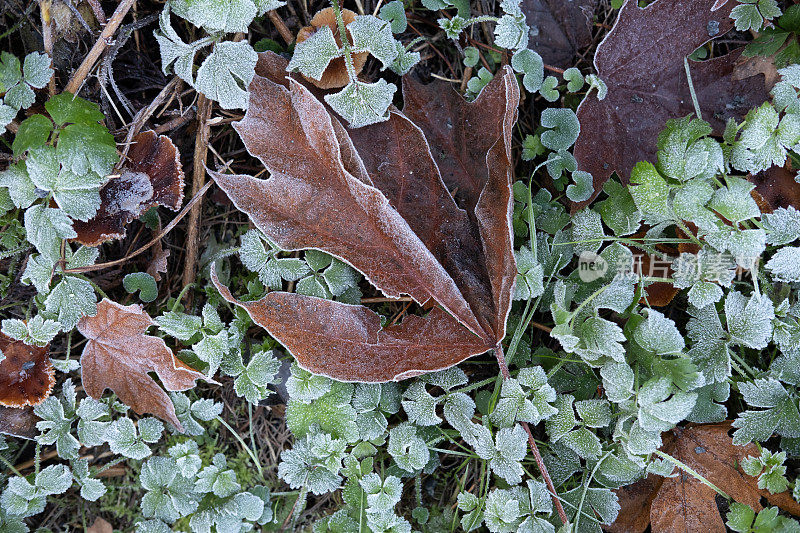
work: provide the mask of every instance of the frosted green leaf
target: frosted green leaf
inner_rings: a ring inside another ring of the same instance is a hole
[[[248,105],[248,95],[247,88],[255,74],[255,67],[258,55],[246,41],[237,42],[225,41],[216,44],[211,54],[206,58],[198,69],[195,84],[195,88],[211,99],[218,102],[223,109],[246,109]]]
[[[278,476],[294,489],[305,486],[314,494],[323,494],[338,489],[342,481],[339,472],[344,455],[345,445],[344,441],[333,439],[328,434],[309,434],[305,438],[296,442],[294,448],[281,452],[281,462],[278,468]]]
[[[202,462],[199,456],[199,448],[197,444],[194,440],[187,440],[172,446],[168,449],[168,453],[175,461],[180,474],[189,479],[193,478],[200,469]]]
[[[6,132],[6,127],[13,121],[17,114],[17,110],[10,106],[5,104],[1,99],[0,102],[0,135]]]
[[[129,458],[140,460],[150,455],[151,451],[145,442],[144,433],[140,434],[130,418],[124,417],[113,422],[108,428],[106,435],[111,451]]]
[[[286,5],[286,1],[270,0],[253,0],[258,10],[258,15],[262,15],[270,11],[276,10],[278,8]]]
[[[582,202],[589,199],[594,191],[593,182],[593,178],[590,173],[583,171],[576,171],[572,173],[573,183],[569,184],[566,189],[566,195],[572,202]]]
[[[706,235],[706,241],[717,250],[721,252],[728,251],[733,255],[736,260],[737,264],[743,268],[752,269],[764,251],[766,246],[766,232],[762,229],[757,229],[739,230],[726,226],[725,230]]]
[[[493,74],[484,67],[481,67],[478,71],[477,75],[469,79],[467,86],[467,95],[470,97],[476,97],[493,78]]]
[[[737,169],[755,173],[775,165],[782,165],[786,157],[786,150],[780,143],[777,137],[777,132],[780,120],[778,113],[769,102],[765,102],[761,107],[751,110],[747,115],[738,139],[734,144],[731,154],[731,165]]]
[[[437,399],[428,393],[425,387],[425,383],[421,381],[414,381],[403,394],[402,406],[407,415],[410,422],[420,426],[430,426],[439,424],[442,420],[436,413]]]
[[[765,20],[771,20],[775,17],[780,16],[782,12],[778,6],[776,0],[746,0],[734,7],[729,16],[734,20],[735,26],[738,31],[746,31],[751,29],[754,31],[760,31]]]
[[[620,236],[628,235],[634,233],[639,227],[641,219],[641,215],[628,189],[615,180],[610,179],[604,185],[603,190],[609,197],[602,201],[597,205],[597,210],[600,214],[604,223],[612,230],[615,235]]]
[[[540,55],[536,52],[527,48],[523,48],[515,52],[512,57],[511,62],[512,68],[517,72],[523,74],[523,86],[528,92],[533,93],[539,90],[544,79],[543,61]],[[475,64],[477,64],[477,53],[476,60]]]
[[[3,51],[0,55],[0,91],[4,92],[11,88],[22,80],[21,63],[19,59],[9,52]]]
[[[632,369],[627,363],[611,361],[601,367],[600,373],[603,380],[603,386],[610,401],[617,403],[624,401],[632,396],[635,377]]]
[[[391,23],[391,31],[394,33],[401,33],[405,31],[407,27],[407,21],[404,3],[400,0],[393,0],[382,6],[379,12],[380,18]]]
[[[357,413],[350,404],[354,387],[351,383],[332,382],[330,391],[318,398],[308,403],[302,401],[291,399],[288,404],[286,413],[287,425],[296,436],[302,436],[311,431],[313,425],[317,425],[320,429],[336,438],[344,439],[348,442],[353,442],[358,439],[359,434],[356,422]]]
[[[184,341],[188,340],[199,332],[202,326],[202,317],[190,315],[175,311],[169,311],[163,315],[156,317],[155,320],[161,331],[179,340]]]
[[[640,388],[637,401],[639,405],[638,416],[638,421],[644,431],[661,432],[668,431],[690,414],[695,404],[697,397],[696,393],[673,392],[671,379],[666,377],[652,378]]]
[[[36,190],[36,187],[29,177],[25,162],[21,162],[10,166],[4,171],[0,173],[0,187],[7,187],[11,199],[16,207],[24,209],[28,207],[39,197]]]
[[[428,462],[430,458],[430,453],[426,444],[417,434],[416,428],[412,425],[408,423],[403,423],[390,430],[387,451],[394,459],[398,467],[408,472],[412,473],[422,469]]]
[[[98,175],[93,179],[86,178],[86,186],[97,187],[99,178],[107,176],[119,160],[114,139],[106,127],[99,124],[71,124],[60,132],[56,153],[59,161],[63,166],[65,170],[70,170],[80,177],[90,171]]]
[[[440,387],[446,391],[450,391],[453,388],[468,384],[469,380],[464,371],[457,367],[451,367],[451,368],[427,374],[421,377],[422,380],[433,385]]]
[[[544,146],[554,151],[565,150],[574,144],[580,132],[580,124],[576,115],[571,109],[565,108],[547,108],[542,112],[540,121],[542,126],[546,128],[552,128],[541,134],[541,141]]]
[[[677,328],[673,320],[666,317],[658,311],[649,308],[646,312],[646,319],[639,323],[633,332],[633,338],[642,348],[658,355],[665,355],[669,354],[676,355],[680,354],[685,347],[685,343],[683,337]]]
[[[359,15],[346,27],[352,38],[352,48],[354,52],[369,52],[382,63],[384,69],[391,65],[395,59],[398,52],[392,32],[392,24],[371,15]]]
[[[579,531],[584,531],[583,527],[587,527],[585,531],[600,531],[597,522],[606,525],[612,524],[617,517],[620,507],[617,495],[608,488],[589,488],[582,486],[577,487],[561,495],[568,504],[564,506],[569,516],[574,520],[578,508],[582,510],[580,517],[581,526]],[[600,518],[593,518],[592,510]]]
[[[597,89],[597,97],[600,101],[604,100],[607,95],[608,91],[607,84],[595,74],[589,74],[585,76],[585,80],[589,87],[587,90],[587,95],[593,89]]]
[[[63,494],[72,486],[72,475],[69,469],[66,465],[51,465],[38,472],[35,479],[35,486],[38,490],[47,495]]]
[[[490,532],[495,533],[511,533],[517,531],[522,518],[520,510],[520,502],[516,499],[510,497],[510,490],[494,489],[489,494],[486,499],[485,520],[486,525]]]
[[[25,213],[24,218],[27,240],[33,244],[41,254],[53,261],[58,260],[61,240],[77,237],[77,233],[72,229],[72,222],[62,210],[46,207],[42,204],[38,204],[29,208]]]
[[[572,239],[574,243],[574,252],[577,256],[586,251],[596,253],[602,245],[605,236],[600,215],[596,212],[588,208],[575,213],[572,220]]]
[[[170,397],[173,402],[178,420],[184,425],[185,433],[190,436],[195,436],[202,435],[205,430],[198,420],[207,422],[218,416],[222,411],[222,403],[217,403],[210,399],[202,399],[191,402],[185,394],[177,393],[170,393]]]
[[[562,75],[565,81],[567,81],[567,91],[574,93],[578,91],[583,87],[584,83],[584,78],[579,69],[575,67],[570,67],[564,71]]]
[[[234,471],[230,469],[226,469],[226,462],[224,454],[218,453],[212,458],[212,464],[207,466],[200,471],[195,482],[195,491],[202,493],[211,493],[220,498],[226,498],[241,490],[241,485],[237,482],[237,477]]]
[[[6,91],[3,99],[4,103],[17,110],[22,109],[26,109],[34,103],[35,99],[35,93],[26,83],[22,82],[15,85]]]
[[[773,274],[774,280],[788,282],[795,282],[800,281],[800,247],[785,247],[778,250],[766,264],[765,268]]]
[[[367,83],[356,80],[351,82],[343,89],[337,93],[325,95],[324,99],[337,113],[347,120],[350,127],[356,128],[388,120],[387,110],[392,101],[396,88],[394,84],[387,83],[383,78],[374,83]]]
[[[268,385],[274,381],[280,368],[280,362],[274,357],[272,351],[268,352],[260,351],[253,355],[242,374],[237,377],[234,382],[234,389],[238,396],[243,396],[249,403],[256,404],[269,395]]]
[[[174,459],[170,457],[157,457],[148,458],[142,465],[139,482],[146,491],[141,501],[142,514],[146,517],[154,517],[168,522],[172,522],[195,511],[198,506],[197,498],[193,490],[193,483],[181,474]]]
[[[216,373],[225,355],[229,350],[228,330],[223,330],[214,335],[203,334],[203,338],[199,342],[192,345],[192,349],[199,359],[208,364],[207,375],[212,378]]]
[[[561,395],[557,398],[555,407],[559,412],[546,421],[546,426],[547,432],[554,443],[573,430],[577,423],[573,408],[574,396],[570,395]]]
[[[528,40],[529,27],[526,23],[524,15],[517,9],[518,13],[503,15],[497,22],[494,33],[495,37],[495,45],[511,50],[518,50],[523,49],[527,46]]]
[[[65,406],[69,402],[62,402],[54,396],[50,396],[34,408],[34,412],[41,420],[36,423],[36,427],[41,433],[36,439],[40,445],[56,445],[56,450],[59,456],[64,459],[72,459],[77,458],[80,445],[79,441],[70,433],[74,415],[69,405]]]
[[[734,343],[756,349],[764,349],[772,338],[772,322],[775,317],[773,304],[767,296],[754,293],[749,299],[737,291],[731,291],[725,301],[725,314],[728,328]]]
[[[698,396],[697,401],[693,410],[687,418],[688,421],[698,423],[709,423],[720,422],[726,419],[728,414],[727,409],[724,404],[730,397],[730,385],[726,382],[720,382],[707,385],[696,390]]]
[[[480,54],[477,48],[469,46],[464,48],[464,65],[468,67],[476,67],[480,59]],[[512,67],[515,60],[514,58],[521,52],[519,52],[512,57]],[[517,67],[514,67],[517,72],[522,72],[522,70],[518,70]]]
[[[527,450],[527,435],[521,425],[516,425],[511,428],[502,428],[496,433],[494,449],[489,460],[489,465],[493,473],[510,484],[515,485],[522,481],[523,470],[520,462],[525,458]]]
[[[252,0],[170,0],[169,4],[175,14],[187,20],[196,26],[201,26],[210,31],[223,31],[227,33],[246,32],[257,12],[256,6]]]
[[[544,291],[544,278],[542,264],[535,259],[531,250],[524,246],[514,253],[518,271],[514,294],[514,300],[526,300],[539,297]]]
[[[639,162],[632,168],[629,189],[636,205],[644,216],[645,221],[653,225],[673,220],[675,216],[670,205],[669,187],[665,180],[658,172],[654,165],[648,162]]]
[[[755,184],[738,177],[730,176],[726,179],[727,187],[722,187],[716,190],[709,204],[710,208],[716,211],[729,220],[736,223],[759,216],[761,212],[758,206],[750,193],[755,188]]]
[[[370,508],[370,512],[382,510],[391,510],[400,501],[402,494],[402,483],[400,479],[394,476],[387,476],[385,480],[381,480],[380,476],[377,473],[371,472],[359,480],[359,483],[364,490],[367,496],[367,504]]]
[[[45,300],[45,311],[50,315],[54,315],[58,321],[62,324],[64,331],[69,331],[74,328],[80,318],[87,316],[94,316],[97,312],[97,301],[94,289],[88,281],[72,276],[64,276],[60,282],[54,287]]]
[[[126,275],[123,279],[123,286],[128,293],[132,294],[139,291],[140,295],[140,299],[144,302],[152,302],[158,297],[158,290],[155,279],[149,274],[145,272],[134,272]]]
[[[45,53],[34,52],[27,55],[24,60],[23,68],[22,68],[24,80],[27,84],[35,88],[40,89],[47,85],[54,71],[50,66],[51,60]]]
[[[711,177],[724,168],[724,161],[721,147],[713,140],[706,138],[712,131],[709,124],[690,115],[679,119],[671,119],[667,121],[665,128],[659,135],[657,143],[658,149],[658,167],[660,172],[667,176],[684,182],[698,176]]]
[[[417,64],[421,60],[421,56],[420,52],[414,52],[407,50],[401,41],[395,41],[395,45],[397,49],[397,55],[389,69],[401,76],[407,74],[413,66]]]
[[[103,402],[87,397],[81,401],[76,413],[79,418],[77,427],[79,440],[86,446],[98,446],[107,442],[106,436],[107,430],[110,424],[107,420],[109,416],[109,407]]]
[[[786,452],[772,453],[769,449],[761,448],[761,456],[749,456],[743,459],[741,463],[743,469],[746,474],[758,478],[758,487],[761,489],[767,489],[770,493],[775,494],[786,491],[788,486],[788,481],[785,476],[787,468],[784,464],[786,457]]]
[[[539,92],[546,101],[551,102],[555,102],[559,97],[559,93],[556,88],[558,85],[558,79],[554,76],[547,76],[543,81],[541,86]]]
[[[689,308],[689,313],[692,317],[687,324],[687,334],[694,344],[688,352],[689,357],[703,371],[707,383],[723,382],[731,373],[730,353],[728,348],[727,335],[721,324],[719,315],[713,306],[707,306],[703,308]]]
[[[577,413],[585,425],[592,428],[602,428],[608,426],[611,422],[611,411],[609,402],[605,400],[584,400],[575,402],[574,406]]]
[[[792,206],[778,208],[771,213],[764,213],[762,217],[763,225],[767,235],[767,243],[773,245],[783,245],[792,242],[800,237],[800,212]]]
[[[291,399],[308,403],[323,396],[330,391],[333,383],[330,379],[324,376],[313,374],[292,364],[291,370],[291,374],[286,383],[287,390]]]
[[[159,18],[159,31],[153,32],[159,46],[163,74],[168,74],[171,66],[177,76],[190,84],[194,84],[193,66],[195,54],[199,49],[212,43],[211,39],[205,39],[189,44],[185,43],[172,28],[169,15],[170,11],[168,5],[162,12]]]
[[[55,321],[49,319],[45,319],[40,313],[26,322],[19,319],[4,319],[2,322],[2,333],[16,340],[22,341],[28,345],[43,347],[47,345],[58,333],[61,329],[61,324]]]
[[[292,57],[287,67],[287,71],[298,71],[310,78],[319,80],[330,62],[341,54],[331,29],[326,26],[322,26],[307,39],[297,44]]]
[[[773,378],[765,379],[757,379],[752,382],[742,382],[739,386],[740,393],[749,406],[768,409],[764,411],[758,411],[750,410],[742,412],[733,423],[733,427],[739,428],[733,433],[733,443],[739,445],[754,441],[766,441],[774,432],[784,437],[800,437],[800,413],[797,399],[790,395],[779,381]]]
[[[51,120],[45,116],[40,114],[36,114],[29,117],[20,123],[18,131],[12,143],[12,150],[15,156],[20,156],[30,149],[39,147],[45,145],[53,131],[53,124]]]
[[[455,40],[459,38],[460,33],[467,27],[468,21],[459,15],[456,15],[451,18],[440,18],[436,20],[438,24],[448,38]]]
[[[98,105],[94,103],[66,92],[61,92],[48,100],[45,104],[45,108],[55,123],[60,126],[69,123],[81,123],[88,124],[100,122],[105,118]]]

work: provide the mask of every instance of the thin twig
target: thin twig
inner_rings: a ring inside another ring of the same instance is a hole
[[[108,45],[111,44],[111,38],[121,23],[127,13],[134,4],[135,0],[122,0],[101,33],[96,42],[74,74],[64,90],[76,95],[86,78],[100,56]]]
[[[202,188],[205,182],[206,174],[206,163],[210,128],[208,123],[213,103],[202,94],[198,94],[197,117],[198,127],[195,144],[193,165],[192,194],[194,194]],[[197,261],[199,254],[200,218],[202,211],[202,204],[196,204],[190,212],[187,222],[186,249],[183,274],[183,286],[187,286],[195,282]]]
[[[209,181],[186,205],[176,217],[160,232],[148,243],[134,252],[128,254],[122,258],[108,262],[66,269],[63,271],[66,273],[82,273],[100,270],[125,263],[131,259],[139,255],[157,243],[179,223],[193,207],[197,204],[208,189],[215,182]]]
[[[282,19],[278,14],[276,10],[268,11],[268,15],[270,20],[276,28],[278,32],[286,43],[289,46],[294,40],[294,36],[288,28]]]
[[[557,493],[553,482],[545,465],[529,426],[526,422],[520,422],[528,437],[529,444],[535,460],[550,493],[559,516],[563,524],[568,524],[568,519]],[[510,373],[503,352],[502,343],[498,343],[495,348],[494,352],[504,380],[510,378]]]

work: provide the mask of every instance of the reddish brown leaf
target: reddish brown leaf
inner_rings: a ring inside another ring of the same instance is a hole
[[[86,533],[113,533],[114,529],[112,525],[107,521],[101,517],[97,517],[91,526],[86,529]]]
[[[425,317],[409,315],[399,324],[381,328],[379,315],[364,306],[350,305],[329,300],[280,291],[268,293],[264,298],[253,302],[242,302],[235,299],[227,288],[219,283],[216,274],[212,272],[212,281],[225,299],[244,308],[257,323],[266,329],[295,356],[300,366],[316,374],[322,374],[340,381],[379,382],[405,379],[428,372],[448,368],[473,355],[483,353],[494,346],[490,343],[484,343],[437,306]]]
[[[750,181],[756,184],[756,191],[767,203],[772,210],[781,207],[793,206],[800,209],[800,185],[794,180],[797,172],[783,167],[774,166],[766,170],[750,177]]]
[[[268,180],[211,173],[239,209],[247,213],[258,228],[285,250],[318,248],[353,265],[387,296],[409,295],[420,304],[438,303],[447,313],[435,308],[426,318],[408,317],[402,324],[381,329],[378,316],[366,308],[284,293],[271,293],[258,302],[237,303],[224,286],[220,288],[229,300],[246,307],[252,318],[285,344],[304,368],[346,381],[387,381],[445,368],[496,345],[504,336],[516,268],[513,256],[510,140],[519,94],[513,74],[507,67],[483,90],[476,103],[469,104],[455,93],[445,98],[447,109],[418,110],[421,124],[393,109],[387,122],[356,130],[346,130],[309,88],[285,75],[285,61],[270,53],[262,54],[249,90],[254,97],[243,121],[234,124],[250,153],[259,158],[272,175]],[[415,91],[437,91],[441,88],[416,86],[406,90],[406,108],[414,110]],[[435,123],[438,114],[445,114],[450,127]],[[454,198],[445,185],[459,189]]]
[[[343,87],[350,82],[346,67],[344,57],[338,57],[331,61],[325,70],[320,80],[303,77],[321,89],[331,89]],[[333,8],[328,7],[316,13],[311,21],[311,25],[301,28],[297,35],[296,42],[301,43],[309,38],[322,27],[328,26],[333,33],[336,43],[341,46],[341,38]],[[353,65],[357,76],[364,66],[368,57],[368,51],[352,54]],[[342,9],[342,16],[345,27],[355,20],[357,13],[347,9]],[[351,41],[350,31],[346,30]]]
[[[78,330],[88,341],[81,355],[82,383],[87,394],[98,400],[106,388],[115,392],[121,401],[138,413],[151,413],[168,422],[182,431],[182,426],[176,417],[173,404],[162,388],[147,373],[156,372],[167,391],[180,391],[194,388],[196,379],[205,378],[203,374],[192,369],[177,359],[161,338],[145,335],[146,329],[156,324],[139,305],[124,306],[104,298],[98,305],[97,316],[82,318],[77,325]]]
[[[532,28],[536,28],[538,32],[531,32],[528,47],[540,54],[545,63],[562,68],[572,67],[577,51],[589,45],[592,40],[592,26],[594,14],[599,0],[523,0],[521,6],[528,25]]]
[[[0,407],[0,433],[32,440],[37,436],[39,432],[35,426],[39,419],[33,412],[33,407],[18,408]]]
[[[582,101],[577,113],[582,129],[573,151],[580,170],[589,171],[594,177],[594,196],[576,207],[585,206],[598,194],[611,174],[616,171],[622,181],[627,182],[635,162],[655,159],[657,137],[668,119],[685,116],[694,112],[684,65],[684,58],[714,37],[724,34],[733,27],[729,14],[735,3],[710,0],[659,0],[644,8],[639,8],[636,1],[627,0],[621,10],[616,24],[598,47],[594,60],[595,70],[608,86],[608,95],[601,102],[593,93]],[[699,62],[690,61],[691,76],[704,119],[709,121],[716,132],[721,133],[728,118],[741,118],[748,110],[768,99],[763,74],[736,81],[732,76],[740,50],[726,55]]]
[[[613,533],[644,533],[649,522],[653,533],[668,533],[676,531],[704,531],[710,533],[724,533],[726,529],[715,500],[716,492],[689,474],[680,470],[676,477],[668,478],[652,475],[630,486],[617,490],[621,507],[618,520],[606,529]],[[745,474],[738,466],[745,457],[759,454],[758,446],[751,444],[736,447],[728,433],[731,427],[730,421],[724,423],[692,425],[662,434],[663,443],[661,450],[685,464],[737,501],[749,506],[758,512],[762,509],[760,498],[766,498],[769,503],[795,515],[800,515],[800,504],[794,501],[788,492],[774,495],[765,489],[758,489],[756,478]]]
[[[153,206],[158,205],[177,211],[181,207],[183,196],[184,176],[178,150],[167,136],[157,135],[150,130],[137,135],[128,153],[128,162],[123,168],[119,177],[110,180],[101,191],[101,205],[97,214],[87,222],[75,221],[73,226],[78,235],[75,240],[89,246],[96,246],[105,241],[124,237],[127,224]]]
[[[5,357],[0,363],[0,405],[15,408],[38,405],[48,397],[55,383],[54,370],[51,363],[47,346],[43,347],[30,346],[21,341],[14,340],[4,334],[0,333],[0,351]]]

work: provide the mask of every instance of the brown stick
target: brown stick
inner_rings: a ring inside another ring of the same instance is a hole
[[[545,465],[529,426],[526,422],[519,422],[527,434],[530,447],[537,465],[542,475],[560,518],[563,524],[568,524],[568,519],[559,499],[553,482]],[[510,378],[510,373],[504,355],[502,344],[498,343],[495,348],[494,352],[504,380]]]
[[[294,36],[285,24],[281,17],[277,14],[278,13],[274,10],[268,12],[269,19],[275,26],[277,30],[281,36],[287,44],[291,44],[294,40]]]
[[[208,123],[213,103],[205,97],[202,93],[198,93],[197,115],[198,129],[196,135],[193,164],[192,195],[196,194],[204,185],[206,176],[205,167],[207,158],[210,127]],[[199,223],[202,210],[202,204],[198,203],[190,210],[187,222],[188,226],[186,240],[186,254],[184,262],[183,279],[184,286],[194,283],[196,276],[196,268],[199,250]]]
[[[64,90],[76,95],[91,70],[102,53],[108,45],[111,38],[118,28],[127,13],[133,5],[136,0],[122,0],[104,28],[95,44],[76,71]]]
[[[42,31],[44,51],[50,60],[50,67],[53,68],[53,50],[52,19],[51,15],[52,0],[41,0],[40,3],[41,18],[42,24]],[[56,91],[55,78],[55,74],[53,74],[48,83],[48,91],[50,96],[55,95]]]

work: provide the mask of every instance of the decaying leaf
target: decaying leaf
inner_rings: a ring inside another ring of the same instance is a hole
[[[537,31],[532,31],[529,40],[528,47],[540,54],[545,63],[563,68],[572,67],[577,51],[589,45],[592,40],[592,26],[594,13],[598,4],[598,0],[573,0],[566,2],[562,0],[523,0],[521,4],[522,11],[525,15],[527,24]]]
[[[581,125],[581,132],[575,145],[574,153],[579,169],[590,172],[594,179],[594,196],[575,207],[587,205],[598,194],[609,177],[615,170],[623,182],[627,182],[632,168],[637,162],[655,160],[657,134],[663,129],[667,119],[685,116],[694,112],[683,59],[706,42],[729,31],[734,26],[729,16],[735,2],[714,0],[658,0],[645,8],[639,8],[636,1],[627,0],[620,11],[616,24],[598,47],[594,61],[598,74],[608,86],[608,95],[600,101],[594,93],[583,100],[577,112]],[[747,111],[765,101],[768,97],[763,74],[736,81],[732,75],[741,51],[735,51],[726,55],[699,62],[690,61],[690,72],[703,118],[710,122],[716,133],[721,133],[730,117],[742,118]]]
[[[105,241],[124,237],[127,224],[155,205],[163,206],[176,211],[180,208],[183,198],[184,175],[180,161],[180,155],[176,147],[167,136],[159,135],[152,131],[145,131],[136,136],[128,154],[128,161],[122,170],[119,177],[111,180],[100,190],[102,204],[96,215],[87,222],[75,221],[73,227],[78,234],[77,241],[88,246],[96,246]]]
[[[273,241],[284,250],[320,249],[341,259],[360,271],[389,298],[410,295],[417,303],[437,302],[444,310],[436,308],[425,317],[408,317],[402,324],[381,329],[379,316],[367,308],[277,291],[256,302],[238,303],[226,288],[216,283],[225,298],[246,308],[253,319],[283,343],[305,369],[344,381],[378,382],[402,379],[454,365],[468,357],[487,351],[503,339],[516,270],[513,254],[510,140],[519,94],[512,70],[504,68],[472,104],[433,86],[444,108],[430,109],[415,105],[415,88],[407,89],[405,114],[393,109],[388,121],[356,130],[346,130],[315,96],[296,79],[285,79],[285,63],[277,55],[265,53],[251,85],[251,105],[242,121],[234,124],[250,153],[259,158],[272,175],[267,181],[241,175],[211,174],[231,199]],[[455,199],[447,190],[458,187]],[[442,112],[446,121],[436,122]]]
[[[755,190],[768,205],[770,209],[765,209],[765,206],[760,206],[763,212],[781,207],[793,206],[800,209],[800,186],[795,178],[798,173],[785,167],[773,166],[768,169],[752,176],[748,179],[757,185]]]
[[[724,533],[726,528],[715,499],[717,492],[694,477],[679,470],[677,476],[668,478],[653,475],[616,491],[621,507],[617,521],[606,529],[613,533],[643,533],[649,524],[653,533],[665,533],[677,531],[704,531],[710,533]],[[757,478],[745,474],[738,466],[746,456],[759,456],[758,447],[752,443],[745,446],[735,446],[727,432],[731,429],[730,421],[724,423],[691,425],[662,434],[663,444],[661,450],[687,465],[734,499],[758,511],[762,509],[760,498],[765,498],[769,503],[795,515],[800,515],[800,504],[794,501],[790,493],[771,494],[768,490],[758,488]]]
[[[182,431],[182,426],[176,416],[172,402],[162,388],[147,373],[155,371],[168,391],[180,391],[194,388],[197,378],[204,378],[203,374],[192,369],[177,359],[161,338],[145,335],[146,328],[156,324],[140,305],[124,306],[104,298],[98,305],[96,316],[82,318],[77,326],[78,330],[88,341],[81,355],[82,383],[87,394],[98,400],[106,388],[113,390],[121,400],[139,414],[151,413],[168,422]]]
[[[40,420],[33,412],[33,407],[17,408],[4,407],[0,406],[0,434],[2,434],[29,439],[33,439],[37,436],[39,432],[36,427],[36,423]]]
[[[332,32],[336,43],[340,48],[342,44],[334,10],[329,7],[317,12],[310,22],[310,26],[301,28],[295,42],[300,43],[310,38],[315,32],[324,27],[328,27]],[[331,89],[344,87],[350,81],[347,72],[344,57],[337,57],[330,62],[319,80],[309,78],[305,78],[320,89]],[[369,55],[368,51],[352,54],[353,64],[356,75],[361,72]],[[342,9],[342,17],[346,27],[355,20],[357,13],[347,9]],[[352,43],[352,38],[347,30],[348,36]]]
[[[0,351],[5,357],[0,363],[0,405],[17,408],[38,405],[48,397],[55,383],[54,370],[50,360],[48,347],[29,346],[23,342],[12,339],[4,334],[0,333]]]

